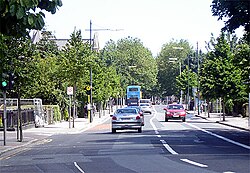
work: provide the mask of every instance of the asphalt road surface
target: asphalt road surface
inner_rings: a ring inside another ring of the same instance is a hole
[[[161,106],[155,106],[155,113],[145,115],[145,125],[141,134],[132,130],[117,131],[114,135],[111,132],[110,119],[104,123],[79,134],[73,134],[53,135],[42,141],[17,151],[11,155],[0,160],[0,173],[34,173],[38,172],[65,173],[143,173],[232,173],[250,173],[250,139],[248,131],[244,131],[218,124],[209,122],[190,114],[187,117],[187,121],[174,120],[167,122],[164,121],[164,112]]]

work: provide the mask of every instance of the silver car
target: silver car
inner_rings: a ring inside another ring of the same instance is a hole
[[[125,107],[127,108],[123,108],[117,109],[113,116],[112,114],[111,116],[112,118],[111,124],[112,122],[112,133],[116,133],[116,130],[132,129],[136,129],[140,133],[142,132],[143,118],[143,116],[141,112],[136,108]]]
[[[141,103],[140,105],[141,109],[143,112],[144,113],[148,113],[152,114],[152,108],[151,104],[147,103]]]

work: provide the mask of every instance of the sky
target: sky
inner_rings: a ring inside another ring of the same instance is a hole
[[[139,38],[145,47],[149,49],[155,57],[159,53],[163,45],[167,43],[173,39],[178,40],[182,39],[186,40],[195,48],[198,41],[199,49],[205,51],[205,41],[209,41],[212,33],[218,38],[221,29],[224,25],[223,21],[218,21],[216,16],[212,16],[211,8],[212,0],[62,0],[63,6],[59,8],[57,12],[53,15],[46,13],[45,21],[46,29],[50,31],[55,35],[57,39],[65,39],[70,38],[70,34],[74,32],[74,28],[82,31],[82,36],[85,40],[90,38],[90,32],[88,31],[90,27],[90,20],[92,23],[92,29],[97,31],[92,31],[98,33],[100,48],[103,48],[106,42],[112,40],[116,41],[128,37]],[[241,37],[242,29],[238,32]]]

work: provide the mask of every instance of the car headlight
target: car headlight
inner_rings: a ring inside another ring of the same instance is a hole
[[[186,114],[187,113],[183,111],[183,112],[178,113],[182,115]]]

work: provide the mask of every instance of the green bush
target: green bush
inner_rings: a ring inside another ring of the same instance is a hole
[[[44,111],[48,110],[52,110],[53,112],[53,121],[60,121],[61,119],[61,114],[60,109],[58,105],[43,105]]]
[[[55,122],[56,121],[60,121],[61,119],[61,114],[60,109],[58,105],[53,105],[54,117]]]
[[[68,121],[69,115],[67,108],[66,110],[65,108],[63,114],[64,120]]]
[[[2,115],[0,113],[0,127],[3,127],[2,120]]]

